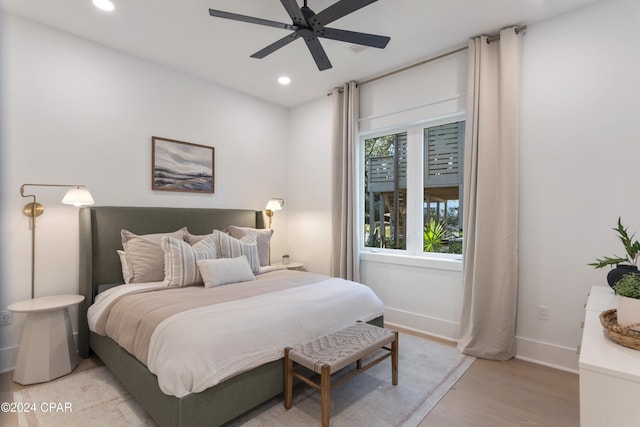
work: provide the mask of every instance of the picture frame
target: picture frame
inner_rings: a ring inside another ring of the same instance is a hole
[[[181,192],[214,193],[214,178],[215,160],[214,147],[195,144],[187,142],[152,136],[152,190]]]

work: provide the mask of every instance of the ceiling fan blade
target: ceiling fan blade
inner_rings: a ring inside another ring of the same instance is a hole
[[[273,43],[259,51],[251,55],[252,58],[256,58],[261,59],[292,42],[298,38],[298,35],[295,33],[291,33],[291,34]]]
[[[306,26],[306,21],[296,0],[281,0],[282,4],[293,21],[294,25],[302,26]]]
[[[378,0],[341,0],[320,12],[315,15],[315,18],[320,25],[326,25],[353,12],[373,3]]]
[[[262,25],[294,31],[298,29],[297,26],[264,19],[234,13],[211,9],[209,9],[210,16],[228,19],[250,23]]]
[[[357,44],[383,49],[387,45],[391,37],[358,32],[336,29],[328,28],[324,27],[317,35],[319,37]]]
[[[332,68],[332,66],[327,55],[318,39],[314,37],[310,38],[305,37],[304,39],[310,52],[314,59],[316,63],[319,70],[322,71],[327,69]]]

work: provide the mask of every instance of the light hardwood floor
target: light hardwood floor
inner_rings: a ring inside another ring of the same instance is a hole
[[[503,362],[477,359],[454,386],[418,426],[423,427],[490,427],[524,426],[557,427],[579,427],[579,388],[578,375],[515,359]]]
[[[538,426],[550,427],[579,426],[578,375],[515,359],[504,362],[477,359],[454,386],[418,426],[423,427],[481,427]],[[0,402],[10,402],[14,399],[12,393],[24,387],[12,382],[12,372],[0,374]],[[93,357],[88,359],[83,359],[71,375],[101,365],[100,359]],[[17,427],[17,417],[13,414],[1,414],[0,427]]]

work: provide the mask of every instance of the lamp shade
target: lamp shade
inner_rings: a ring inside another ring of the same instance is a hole
[[[90,192],[85,188],[75,187],[68,190],[65,195],[62,201],[63,204],[69,204],[73,205],[77,207],[88,205],[92,205],[95,203]]]
[[[276,211],[281,210],[284,204],[284,200],[282,199],[273,198],[268,201],[268,202],[265,208],[265,210],[270,211]]]

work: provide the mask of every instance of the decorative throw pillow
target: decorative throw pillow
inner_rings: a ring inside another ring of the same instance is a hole
[[[206,237],[210,235],[207,234],[203,235],[198,235],[192,234],[187,230],[185,233],[184,240],[193,246],[194,245],[199,242]]]
[[[237,239],[240,239],[246,235],[253,233],[255,233],[257,238],[256,239],[259,259],[261,266],[266,266],[270,264],[270,240],[273,233],[273,229],[258,229],[246,227],[240,227],[231,225],[227,229],[229,235]]]
[[[121,233],[122,242],[129,271],[130,279],[128,283],[137,283],[163,281],[164,275],[164,254],[160,244],[163,237],[168,236],[183,240],[186,232],[186,227],[171,233],[159,233],[143,235],[137,235],[127,230],[122,230]]]
[[[218,230],[214,230],[213,235],[216,242],[216,250],[219,257],[226,258],[235,258],[243,255],[246,256],[253,273],[258,273],[260,268],[260,262],[259,260],[255,233],[253,234],[248,234],[241,239],[236,239],[223,232]]]
[[[132,240],[138,238],[153,242],[160,245],[162,238],[166,236],[169,236],[185,240],[183,239],[188,232],[187,227],[182,227],[182,228],[173,232],[155,233],[150,234],[138,235],[130,231],[123,229],[121,231],[121,237],[123,246]]]
[[[251,281],[256,280],[246,256],[243,255],[235,258],[226,258],[199,260],[197,262],[198,267],[203,279],[206,288],[232,283]]]
[[[182,240],[168,236],[162,238],[161,246],[164,253],[164,286],[181,287],[204,283],[200,274],[196,263],[198,260],[215,259],[216,255],[215,241],[212,235],[208,235],[193,246]]]

